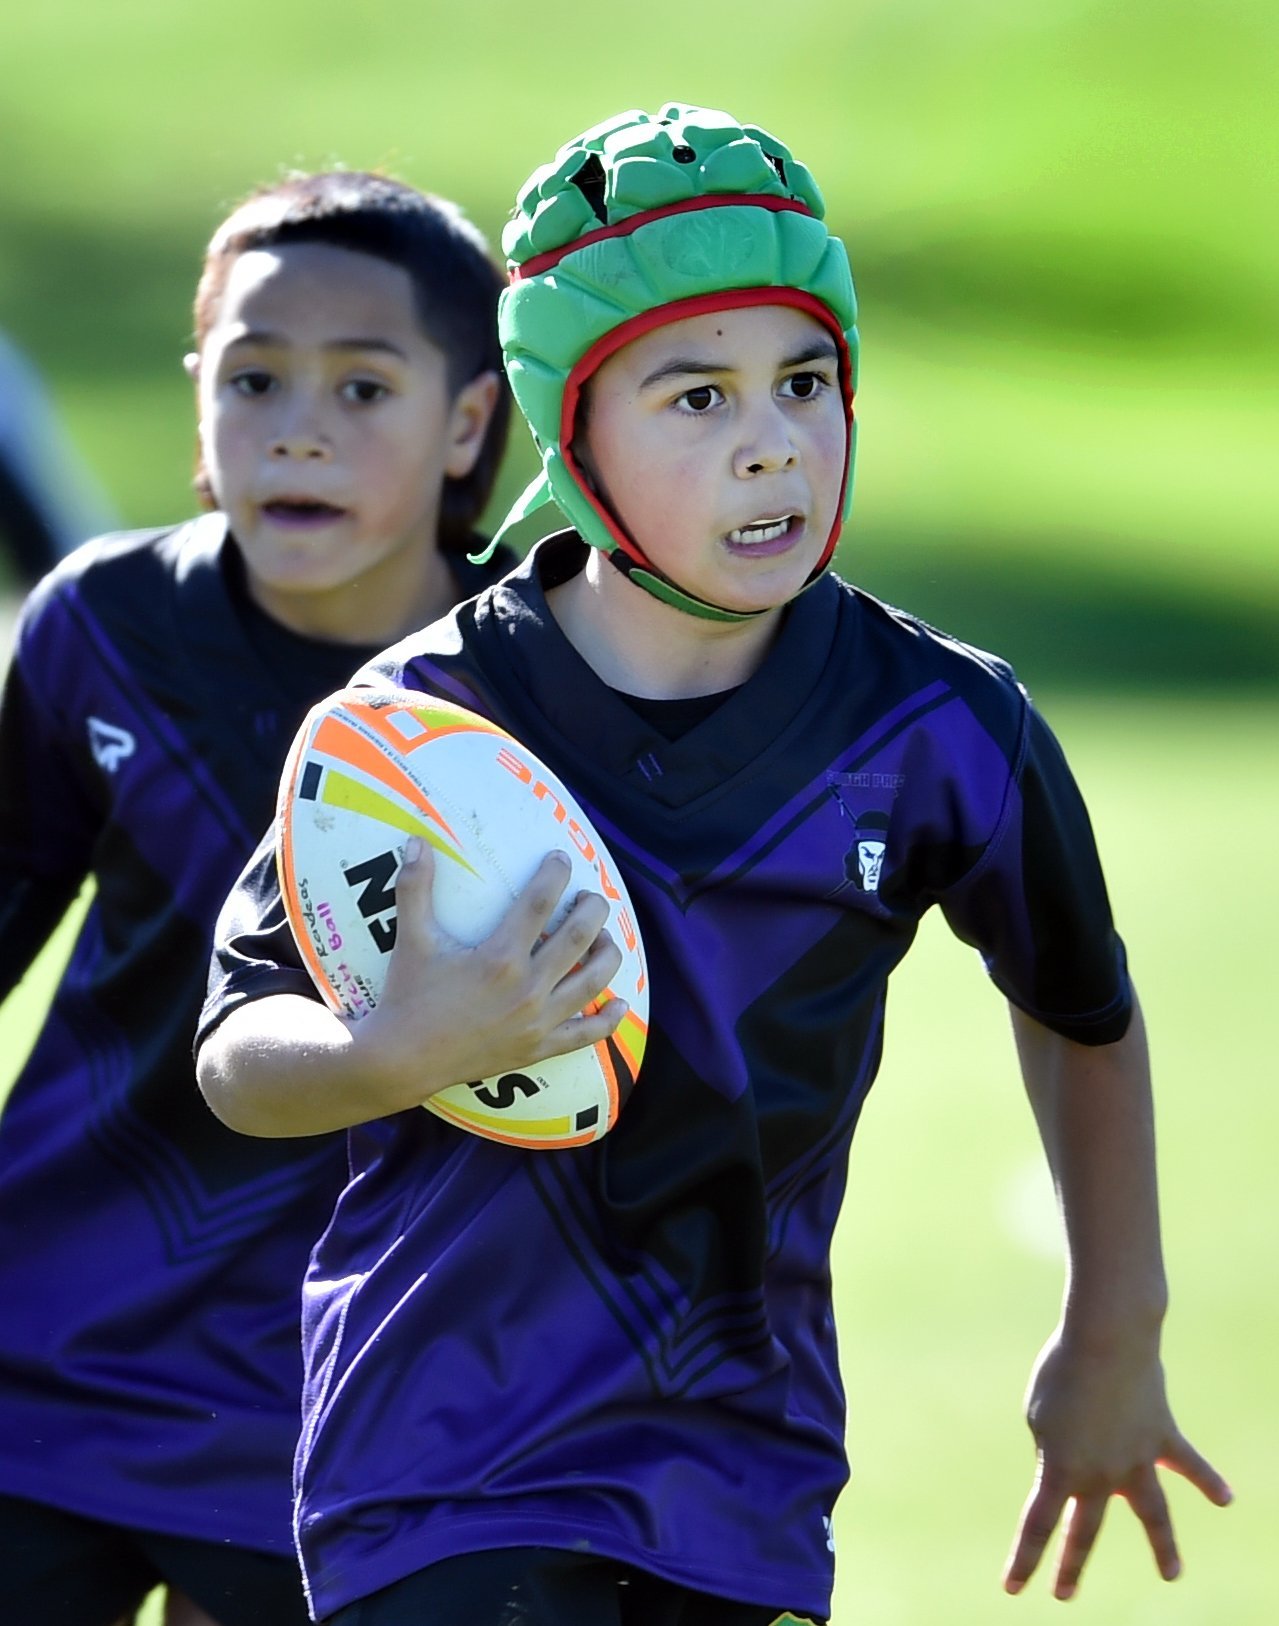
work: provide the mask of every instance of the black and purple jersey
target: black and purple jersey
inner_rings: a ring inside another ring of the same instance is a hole
[[[851,1137],[880,1056],[887,979],[935,902],[1010,999],[1058,1032],[1091,1044],[1120,1038],[1130,1015],[1129,986],[1084,805],[1054,740],[1004,665],[827,576],[790,607],[774,646],[752,678],[674,740],[599,680],[560,632],[543,595],[582,566],[584,547],[570,535],[541,544],[525,567],[427,632],[400,643],[360,679],[439,693],[493,718],[537,751],[573,790],[612,849],[638,914],[651,974],[651,1029],[641,1076],[614,1132],[587,1148],[528,1152],[482,1141],[415,1110],[350,1131],[353,1178],[314,1254],[304,1299],[305,1420],[296,1468],[298,1540],[317,1617],[452,1553],[528,1543],[599,1552],[707,1592],[824,1616],[830,1604],[832,1507],[848,1473],[828,1261]],[[310,987],[289,942],[265,846],[224,912],[204,1032],[238,1001]]]
[[[281,761],[309,703],[342,684],[372,650],[299,638],[252,607],[220,514],[174,528],[106,538],[81,550],[40,585],[27,603],[0,707],[0,998],[19,980],[87,875],[96,891],[37,1043],[0,1119],[0,1491],[121,1524],[286,1553],[291,1548],[289,1470],[299,1425],[299,1290],[308,1253],[347,1177],[344,1137],[258,1143],[227,1130],[209,1112],[196,1087],[189,1046],[205,991],[210,933],[220,905],[272,814]],[[462,587],[493,579],[461,563]]]

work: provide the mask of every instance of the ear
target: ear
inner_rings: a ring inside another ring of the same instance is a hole
[[[464,478],[473,469],[481,451],[499,397],[501,382],[496,370],[488,370],[470,381],[459,390],[452,403],[447,430],[448,443],[444,471],[451,478]]]

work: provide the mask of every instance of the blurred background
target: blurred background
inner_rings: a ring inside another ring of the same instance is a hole
[[[1131,1518],[1118,1506],[1072,1615],[1096,1626],[1273,1621],[1275,1365],[1273,1142],[1279,1128],[1272,1029],[1279,797],[1279,322],[1276,78],[1279,12],[1261,0],[792,0],[776,8],[734,0],[583,7],[478,0],[453,8],[385,0],[178,7],[160,0],[46,0],[7,15],[0,58],[0,327],[40,370],[67,433],[120,524],[164,524],[191,513],[192,404],[181,366],[203,244],[232,202],[289,166],[383,167],[462,202],[495,242],[518,184],[577,130],[624,108],[678,99],[720,106],[776,132],[814,171],[850,250],[863,306],[857,502],[837,567],[871,590],[1011,659],[1059,731],[1087,795],[1154,1040],[1173,1307],[1166,1338],[1172,1399],[1186,1433],[1236,1482],[1238,1505],[1218,1514],[1172,1485],[1187,1574],[1160,1588]],[[930,928],[896,983],[885,1066],[858,1136],[834,1262],[855,1475],[838,1513],[837,1626],[1047,1620],[1054,1609],[1041,1579],[1016,1602],[998,1592],[997,1575],[1033,1465],[1018,1398],[1061,1291],[1060,1243],[1000,1004],[969,953]],[[45,996],[50,958],[0,1011],[0,1076],[16,1071]],[[532,473],[531,447],[518,425],[493,516]]]

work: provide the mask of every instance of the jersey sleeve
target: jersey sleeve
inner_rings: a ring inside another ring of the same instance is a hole
[[[941,898],[941,907],[954,933],[981,952],[987,971],[1001,992],[1028,1015],[1065,1037],[1086,1044],[1111,1043],[1124,1036],[1131,1015],[1132,1001],[1123,945],[1115,929],[1100,860],[1085,803],[1058,742],[1035,708],[1027,704],[1022,738],[1000,827],[976,865]]]
[[[23,976],[90,872],[101,818],[86,787],[57,694],[57,667],[69,658],[66,650],[45,650],[40,628],[40,606],[35,599],[29,601],[0,699],[0,999],[4,998]]]
[[[276,866],[274,825],[260,843],[223,906],[215,927],[207,994],[196,1032],[194,1048],[197,1055],[203,1042],[231,1011],[252,1001],[277,994],[299,994],[319,1000],[320,995],[302,963],[285,912]]]

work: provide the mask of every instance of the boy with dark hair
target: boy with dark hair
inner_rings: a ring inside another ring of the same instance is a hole
[[[1054,739],[1007,668],[827,573],[851,490],[856,340],[852,277],[810,174],[768,133],[706,109],[624,114],[569,144],[525,186],[504,241],[512,271],[500,318],[508,373],[544,460],[524,513],[549,490],[575,529],[542,542],[517,573],[370,666],[362,681],[448,696],[499,722],[540,753],[581,799],[624,874],[647,946],[653,1003],[645,1067],[618,1125],[601,1143],[561,1153],[526,1153],[461,1135],[414,1106],[435,1089],[595,1041],[621,1017],[617,1003],[576,1016],[617,967],[599,899],[579,897],[563,926],[540,942],[564,873],[549,859],[490,940],[462,953],[433,927],[430,855],[409,844],[398,882],[398,937],[380,1006],[356,1023],[319,1004],[284,926],[267,844],[225,910],[201,1036],[199,1079],[216,1112],[252,1135],[351,1125],[353,1178],[314,1254],[303,1306],[307,1379],[296,1475],[298,1537],[315,1616],[349,1626],[754,1626],[824,1619],[830,1606],[833,1506],[848,1473],[828,1262],[851,1136],[880,1057],[886,980],[935,902],[1012,1003],[1022,1065],[1062,1201],[1070,1247],[1070,1293],[1031,1390],[1040,1469],[1006,1574],[1010,1591],[1023,1585],[1069,1501],[1056,1595],[1072,1594],[1111,1493],[1131,1501],[1167,1578],[1179,1567],[1155,1464],[1176,1468],[1220,1503],[1230,1492],[1172,1423],[1157,1356],[1164,1305],[1145,1042],[1084,807]]]
[[[270,813],[286,746],[307,708],[396,635],[438,615],[501,572],[466,560],[502,451],[507,413],[494,315],[502,281],[479,234],[453,205],[384,176],[331,171],[290,177],[241,204],[213,236],[200,281],[191,372],[198,390],[204,517],[165,529],[106,537],[62,564],[29,598],[0,713],[0,996],[17,983],[87,875],[97,890],[40,1036],[0,1119],[0,1610],[9,1626],[105,1626],[165,1582],[171,1626],[283,1626],[306,1615],[290,1531],[289,1475],[299,1407],[298,1297],[307,1255],[346,1179],[344,1148],[336,1137],[267,1145],[230,1134],[205,1110],[193,1077],[189,1043],[204,992],[212,921]]]

